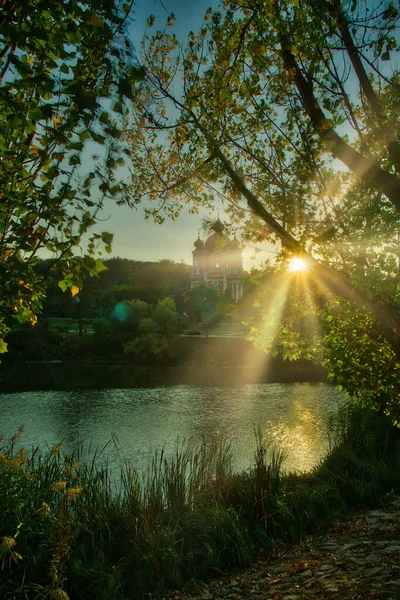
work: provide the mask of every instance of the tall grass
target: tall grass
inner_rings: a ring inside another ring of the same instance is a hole
[[[45,453],[16,450],[18,434],[0,447],[0,598],[65,600],[70,599],[122,600],[161,596],[167,587],[178,587],[189,580],[206,578],[226,570],[250,565],[260,546],[269,547],[277,540],[288,540],[320,524],[328,523],[337,513],[370,503],[400,482],[400,431],[386,418],[367,408],[347,407],[331,425],[331,449],[325,461],[310,473],[304,475],[282,474],[285,455],[266,446],[260,430],[256,430],[256,451],[252,470],[237,474],[232,467],[232,450],[228,445],[203,440],[196,445],[177,446],[174,456],[168,459],[163,452],[154,455],[145,473],[140,475],[128,462],[122,470],[117,488],[107,468],[98,468],[94,459],[89,465],[82,461],[81,449],[70,455],[63,454],[61,444]]]

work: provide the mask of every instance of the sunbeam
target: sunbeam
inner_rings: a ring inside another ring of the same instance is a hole
[[[259,326],[259,331],[255,333],[256,329],[251,330],[248,338],[255,343],[256,347],[261,348],[266,351],[260,357],[257,362],[253,362],[251,367],[254,381],[260,381],[265,378],[268,372],[270,365],[271,354],[269,354],[279,330],[279,326],[281,322],[282,316],[287,299],[291,278],[286,276],[282,276],[277,279],[277,284],[275,287],[275,291],[268,300],[262,316],[263,323]]]
[[[288,268],[289,272],[299,272],[306,271],[308,270],[308,266],[306,261],[297,257],[293,257],[289,262]]]

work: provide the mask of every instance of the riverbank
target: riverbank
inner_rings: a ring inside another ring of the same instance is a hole
[[[23,361],[4,361],[0,365],[0,392],[9,392],[45,390],[85,390],[119,388],[151,387],[183,385],[204,386],[220,386],[239,385],[251,383],[272,383],[327,382],[325,370],[307,361],[300,361],[293,363],[272,358],[264,365],[226,366],[211,360],[208,365],[200,365],[151,366],[135,364],[125,361],[75,361],[71,360]]]
[[[395,600],[400,598],[400,490],[383,495],[379,503],[372,508],[358,512],[350,518],[337,520],[324,534],[305,536],[295,544],[278,543],[272,552],[264,553],[251,568],[237,573],[233,576],[217,579],[211,583],[193,586],[182,591],[175,591],[163,596],[169,600],[319,600],[328,598],[332,600]]]
[[[273,559],[282,556],[282,548],[296,548],[298,537],[322,529],[354,510],[373,505],[384,494],[400,486],[400,430],[386,417],[370,409],[353,406],[344,408],[330,428],[332,448],[325,460],[308,474],[282,474],[282,453],[269,451],[259,432],[253,468],[240,473],[233,473],[230,450],[225,445],[208,443],[177,449],[175,457],[167,460],[162,452],[156,455],[142,478],[128,462],[121,474],[120,491],[116,492],[107,468],[81,464],[78,454],[63,455],[60,444],[44,454],[36,452],[30,457],[22,450],[14,451],[15,440],[0,449],[0,559],[3,568],[0,583],[0,597],[64,600],[126,600],[163,597],[167,589],[179,589],[191,582],[207,581],[226,572],[236,572],[253,564],[261,550]],[[299,568],[300,557],[294,572],[279,565],[275,572],[260,574],[266,583],[278,586],[271,598],[290,600],[294,580],[287,579],[288,587],[278,588],[285,578],[303,572],[315,582],[323,580],[325,560]],[[370,562],[383,560],[377,544],[368,555]],[[203,588],[201,600],[212,599],[211,592]],[[334,544],[328,552],[340,552],[339,544]],[[388,546],[387,558],[397,547]],[[236,600],[235,591],[231,590],[229,598]]]
[[[167,356],[144,356],[133,359],[124,355],[117,339],[107,343],[99,341],[95,335],[56,337],[53,344],[42,345],[30,337],[30,345],[23,336],[15,335],[7,353],[3,355],[0,365],[0,392],[47,390],[72,390],[145,387],[182,385],[207,386],[222,386],[261,383],[327,382],[326,370],[308,360],[289,361],[277,356],[268,355],[243,338],[236,339],[216,337],[207,340],[203,337],[176,337]]]

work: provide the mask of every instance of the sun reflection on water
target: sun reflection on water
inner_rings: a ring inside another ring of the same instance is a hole
[[[174,386],[169,388],[117,389],[70,392],[34,392],[2,395],[3,434],[9,437],[23,422],[27,425],[21,442],[26,449],[39,446],[45,449],[64,439],[64,451],[70,451],[78,440],[85,440],[89,462],[96,450],[104,449],[97,459],[106,462],[113,471],[118,474],[118,467],[128,460],[140,471],[145,468],[154,452],[164,449],[165,455],[175,455],[176,441],[209,439],[231,442],[234,453],[234,468],[238,471],[251,468],[254,464],[255,441],[254,428],[260,426],[266,441],[289,454],[283,468],[287,471],[311,469],[324,455],[328,448],[326,421],[345,400],[345,396],[328,384],[295,384],[251,384],[221,388],[213,387]]]

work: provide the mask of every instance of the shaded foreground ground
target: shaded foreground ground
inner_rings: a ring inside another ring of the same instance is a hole
[[[359,512],[347,520],[338,521],[323,535],[308,535],[296,544],[275,544],[272,554],[264,554],[252,568],[238,574],[234,577],[217,580],[207,585],[168,594],[165,598],[180,600],[210,600],[214,599],[239,600],[249,599],[260,600],[313,600],[325,598],[332,600],[346,599],[351,600],[396,600],[400,599],[400,493],[385,494],[380,505],[372,509]]]

